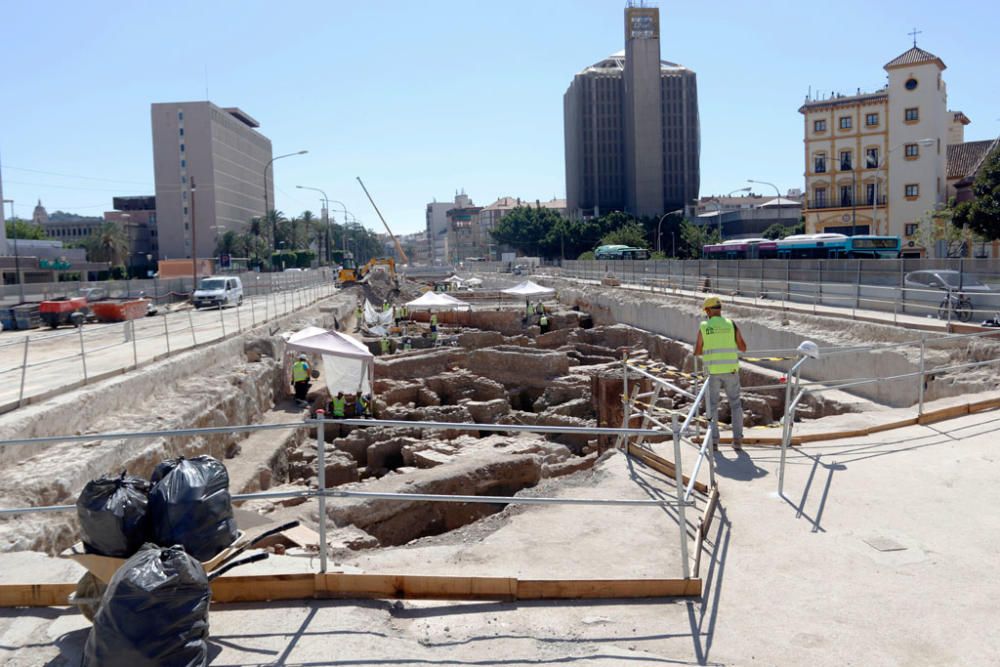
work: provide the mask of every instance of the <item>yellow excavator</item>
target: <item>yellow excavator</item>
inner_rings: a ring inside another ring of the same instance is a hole
[[[365,278],[373,271],[385,271],[394,283],[398,282],[396,267],[396,261],[392,258],[373,258],[359,268],[351,253],[346,253],[337,279],[340,284],[347,285],[359,282],[364,282]],[[410,261],[398,240],[389,227],[361,179],[357,177],[358,181],[393,241],[399,258],[405,266]]]

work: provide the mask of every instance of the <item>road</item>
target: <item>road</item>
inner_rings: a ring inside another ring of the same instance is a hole
[[[335,293],[335,287],[330,283],[245,298],[242,306],[222,309],[195,310],[184,304],[178,308],[133,322],[104,324],[88,324],[78,329],[66,326],[56,330],[11,331],[0,334],[0,412],[6,412],[32,399],[113,373],[124,371],[196,346],[218,341],[308,305]]]

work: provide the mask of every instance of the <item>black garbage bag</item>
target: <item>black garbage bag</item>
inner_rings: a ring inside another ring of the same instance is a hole
[[[140,550],[123,564],[112,578],[103,597],[84,648],[83,667],[202,667],[208,664],[207,638],[210,591],[208,578],[201,563],[177,546],[166,548],[146,543]]]
[[[129,476],[123,471],[119,477],[105,476],[87,483],[76,502],[82,540],[87,552],[125,559],[135,553],[148,538],[148,520],[147,507],[150,484],[146,480]]]
[[[149,493],[150,534],[152,541],[163,546],[182,545],[189,554],[201,561],[208,561],[231,544],[237,538],[237,528],[232,509],[228,474],[224,465],[213,457],[200,456],[190,459],[181,458],[164,461],[155,468],[151,480],[153,486]]]

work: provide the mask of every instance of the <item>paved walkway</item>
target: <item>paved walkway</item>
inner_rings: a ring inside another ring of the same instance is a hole
[[[738,455],[724,450],[718,461],[723,500],[703,558],[703,598],[635,601],[504,603],[313,601],[212,606],[212,665],[593,665],[750,664],[774,665],[993,664],[1000,653],[1000,635],[990,630],[1000,622],[1000,586],[993,570],[1000,541],[1000,489],[995,482],[1000,472],[1000,412],[988,412],[929,426],[916,426],[858,439],[819,443],[794,451],[789,458],[785,497],[777,496],[777,450],[753,447]],[[495,530],[456,536],[449,547],[441,541],[351,556],[344,565],[389,566],[417,573],[446,567],[450,573],[501,573],[522,567],[544,572],[624,576],[654,572],[675,577],[676,526],[660,520],[621,514],[620,508],[574,508],[574,517],[549,515],[551,508],[524,508]],[[11,665],[76,665],[89,627],[76,612],[54,609],[0,610],[0,662]],[[630,485],[664,483],[642,468],[631,478],[621,456],[613,456],[593,473],[582,473],[565,494],[618,493]],[[4,555],[0,572],[13,572]]]

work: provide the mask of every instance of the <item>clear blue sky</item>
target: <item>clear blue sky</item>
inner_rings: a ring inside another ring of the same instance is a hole
[[[320,209],[316,198],[294,187],[297,183],[323,188],[373,229],[381,225],[353,177],[362,176],[395,231],[405,233],[423,229],[425,202],[448,200],[462,187],[480,205],[506,194],[531,199],[565,196],[562,96],[574,73],[623,47],[623,0],[454,0],[170,2],[57,1],[32,3],[8,1],[0,5],[0,141],[5,197],[15,199],[17,215],[27,216],[38,197],[49,208],[99,215],[115,195],[154,193],[149,105],[153,102],[205,99],[207,82],[209,99],[222,106],[239,106],[258,119],[278,154],[307,148],[311,153],[276,163],[277,206],[288,214]],[[918,44],[945,60],[950,107],[968,114],[967,141],[1000,135],[999,4],[979,0],[810,3],[804,2],[686,2],[660,1],[662,57],[693,68],[698,76],[702,142],[702,194],[721,194],[743,186],[747,178],[776,182],[782,190],[802,186],[802,118],[796,111],[808,89],[846,92],[875,89],[884,82],[883,64],[909,47],[912,26],[922,30]]]

